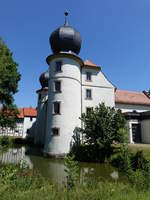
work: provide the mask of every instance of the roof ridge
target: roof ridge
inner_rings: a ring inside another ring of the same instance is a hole
[[[131,93],[135,93],[140,94],[138,93],[143,94],[143,91],[140,91],[128,90],[116,89],[115,93],[117,91],[127,92]]]

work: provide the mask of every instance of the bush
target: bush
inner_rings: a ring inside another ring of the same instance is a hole
[[[8,147],[10,144],[11,143],[9,137],[7,136],[1,136],[0,139],[0,147]]]
[[[78,146],[74,145],[71,150],[70,155],[74,155],[75,159],[75,160],[85,162],[95,162],[104,163],[107,157],[108,158],[109,158],[113,151],[113,148],[111,147],[107,149],[103,148],[98,147],[100,146],[90,145],[86,145],[85,144]]]
[[[118,169],[125,173],[126,173],[128,179],[132,186],[133,186],[138,190],[147,190],[150,186],[150,161],[147,160],[144,156],[142,151],[139,151],[134,155],[130,153],[128,148],[127,144],[122,144],[121,147],[120,152],[116,157],[112,159],[112,164],[117,167],[118,167]]]
[[[64,166],[65,164],[65,169],[64,171],[66,172],[67,176],[66,175],[67,181],[67,189],[70,189],[74,187],[76,182],[77,182],[79,174],[79,170],[77,161],[74,161],[74,157],[68,156],[65,158]]]
[[[112,158],[111,162],[113,166],[117,167],[120,171],[127,172],[131,169],[131,159],[133,155],[130,152],[128,148],[128,145],[126,143],[122,143],[124,144],[121,144],[120,149],[120,151],[116,156]]]
[[[115,110],[114,108],[110,107],[106,107],[104,103],[101,103],[89,112],[86,114],[82,114],[81,120],[83,124],[83,127],[77,130],[82,134],[83,139],[81,143],[81,147],[78,145],[74,147],[73,152],[79,154],[74,156],[77,158],[80,157],[78,160],[85,161],[97,161],[104,162],[106,158],[108,159],[112,153],[113,151],[112,144],[120,142],[124,142],[124,138],[125,138],[124,134],[126,134],[125,127],[126,121],[123,114],[122,114],[120,110]],[[81,151],[81,155],[83,155],[84,156],[80,156],[79,150]],[[78,144],[80,144],[79,141]],[[78,150],[76,149],[79,148]]]

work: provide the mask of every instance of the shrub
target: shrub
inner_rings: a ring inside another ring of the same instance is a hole
[[[7,136],[1,136],[0,139],[0,147],[8,147],[10,144],[11,143],[9,137]]]
[[[65,164],[64,162],[65,168],[64,172],[65,171],[67,175],[66,177],[67,179],[67,189],[70,189],[74,187],[76,182],[77,182],[78,178],[79,170],[77,161],[74,161],[74,157],[68,156],[65,158]]]
[[[114,110],[116,109],[110,107],[106,107],[104,103],[100,103],[97,107],[86,114],[82,114],[81,120],[83,124],[83,127],[79,129],[83,139],[82,144],[88,145],[93,148],[91,150],[95,151],[93,152],[90,151],[94,157],[95,159],[98,155],[97,160],[99,160],[100,156],[103,156],[103,160],[104,162],[105,158],[109,158],[112,153],[112,149],[111,146],[113,143],[120,142],[124,142],[124,140],[126,132],[124,131],[119,131],[125,129],[126,120],[120,110]]]
[[[131,161],[132,155],[129,150],[128,147],[129,146],[125,143],[121,144],[120,148],[120,152],[115,156],[117,157],[113,157],[111,161],[112,165],[113,165],[119,169],[120,171],[127,172],[131,169]]]
[[[98,146],[82,144],[83,145],[78,146],[74,145],[71,150],[70,155],[74,155],[75,160],[85,162],[97,162],[104,163],[104,162],[107,156],[108,158],[109,156],[113,151],[113,148],[111,147],[108,149],[101,148]]]

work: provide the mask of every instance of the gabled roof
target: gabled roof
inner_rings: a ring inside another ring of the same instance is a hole
[[[87,59],[84,61],[84,67],[97,68],[100,70],[100,67],[91,61]]]
[[[142,105],[149,105],[150,107],[150,98],[143,92],[128,91],[126,90],[118,90],[118,88],[115,92],[115,103],[127,104]]]
[[[18,118],[31,117],[36,117],[37,115],[37,110],[34,108],[21,108],[17,109],[19,110]]]

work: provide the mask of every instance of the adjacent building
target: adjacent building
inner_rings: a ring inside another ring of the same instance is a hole
[[[8,135],[10,136],[21,137],[25,138],[29,133],[33,127],[34,127],[37,115],[37,110],[34,108],[18,108],[19,112],[17,120],[15,127],[16,128],[10,129],[12,128],[5,128],[5,130],[0,128],[0,135]]]

